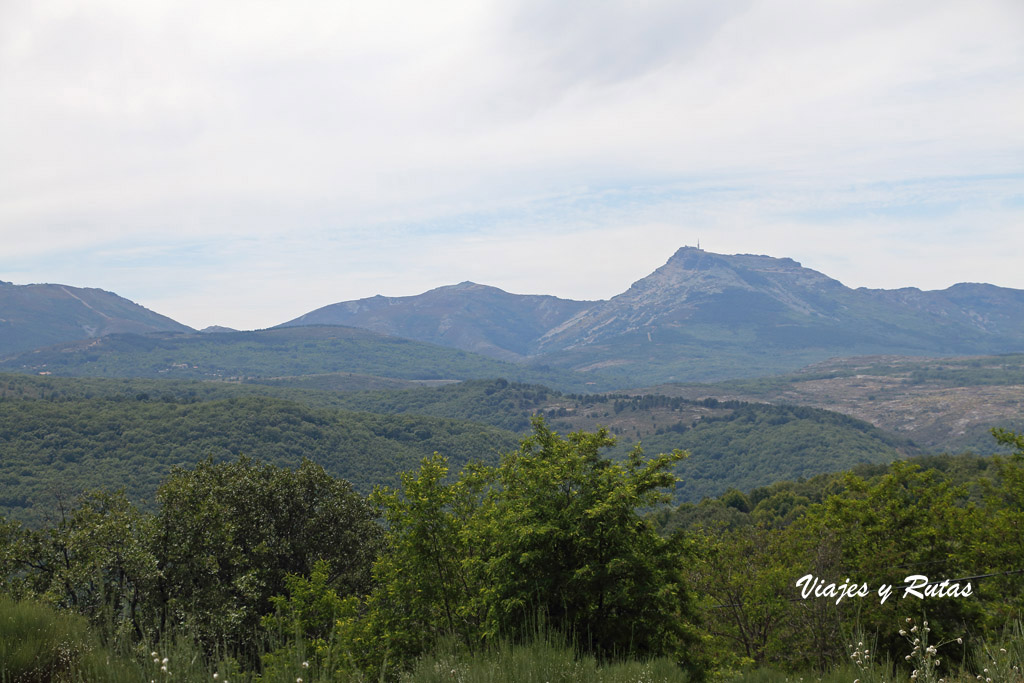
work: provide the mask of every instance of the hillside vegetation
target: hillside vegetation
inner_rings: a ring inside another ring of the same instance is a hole
[[[676,501],[695,501],[735,488],[745,490],[781,479],[793,479],[846,469],[860,463],[886,463],[919,451],[911,441],[887,433],[862,420],[817,408],[709,399],[691,400],[661,395],[593,394],[562,394],[542,386],[480,380],[431,389],[353,393],[339,396],[339,403],[355,409],[378,412],[423,414],[479,421],[515,431],[525,430],[532,414],[544,415],[552,427],[564,432],[596,429],[602,425],[619,438],[619,445],[610,452],[621,457],[638,441],[650,454],[685,449],[691,455],[673,468],[681,480],[674,493]]]
[[[994,423],[1021,430],[1024,424],[1024,353],[995,356],[926,359],[899,357],[869,357],[831,360],[788,375],[705,384],[666,384],[640,391],[694,399],[710,397],[726,400],[761,401],[812,406],[851,415],[892,433],[911,439],[921,448],[933,452],[990,452],[993,446],[989,429]]]
[[[88,341],[64,344],[20,354],[0,360],[0,371],[95,377],[130,377],[221,380],[268,379],[337,373],[348,373],[403,380],[456,380],[502,376],[519,381],[543,381],[555,383],[559,387],[578,390],[607,387],[599,375],[582,376],[570,371],[544,369],[496,360],[468,352],[352,328],[321,326],[210,334],[179,334],[149,335],[115,334]]]
[[[138,394],[131,398],[0,399],[0,513],[36,523],[55,511],[55,504],[92,488],[125,489],[130,499],[149,509],[158,484],[176,466],[191,467],[208,457],[221,462],[244,454],[279,466],[294,466],[307,458],[321,465],[333,476],[345,478],[366,494],[374,485],[396,481],[397,473],[412,467],[422,458],[438,451],[460,464],[472,458],[493,461],[499,452],[513,448],[517,439],[512,433],[481,424],[432,417],[380,415],[311,407],[286,399],[258,396],[208,400],[161,398]]]
[[[692,454],[672,467],[681,481],[672,494],[676,502],[693,501],[734,488],[746,490],[785,478],[807,477],[864,463],[884,463],[917,451],[912,446],[858,420],[819,409],[650,396],[562,394],[542,386],[487,379],[413,390],[344,393],[253,384],[168,380],[43,377],[0,374],[0,512],[36,523],[59,495],[68,498],[89,487],[125,488],[132,500],[146,500],[173,465],[190,466],[210,456],[219,461],[245,454],[273,464],[294,465],[306,456],[365,492],[377,484],[393,482],[398,473],[436,450],[458,465],[472,458],[489,461],[516,443],[514,433],[524,433],[533,414],[545,415],[552,427],[563,433],[605,425],[620,442],[610,453],[620,459],[639,441],[650,454],[684,448]]]

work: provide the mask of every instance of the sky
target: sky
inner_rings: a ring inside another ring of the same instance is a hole
[[[350,1],[342,0],[1,0],[0,16],[0,280],[23,284],[49,282],[110,290],[192,327],[266,328],[327,304],[376,295],[405,296],[468,280],[514,292],[596,300],[614,296],[661,265],[680,247],[699,243],[706,251],[791,257],[852,287],[941,289],[961,281],[1024,288],[1024,3],[1019,0],[764,0]]]

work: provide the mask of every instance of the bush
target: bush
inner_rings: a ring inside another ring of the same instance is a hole
[[[100,645],[97,639],[90,631],[85,617],[59,612],[46,605],[27,601],[16,602],[7,597],[0,597],[0,680],[4,683],[33,683],[141,680],[141,672],[138,667],[114,657]]]

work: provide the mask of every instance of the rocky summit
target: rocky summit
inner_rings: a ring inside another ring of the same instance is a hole
[[[297,318],[285,325],[324,324],[349,325],[477,352],[508,360],[525,360],[578,370],[598,370],[627,375],[640,381],[738,376],[785,370],[832,357],[879,353],[921,355],[1006,353],[1024,349],[1024,292],[990,285],[960,284],[941,291],[852,289],[791,259],[749,254],[725,255],[683,246],[659,269],[634,283],[628,290],[606,301],[580,302],[545,296],[517,295],[473,283],[438,288],[417,296],[394,298],[379,297],[335,304]]]

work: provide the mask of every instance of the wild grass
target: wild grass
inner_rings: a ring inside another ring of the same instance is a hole
[[[683,683],[689,680],[687,674],[671,659],[666,657],[637,661],[622,661],[600,662],[594,656],[580,655],[574,647],[555,634],[540,632],[530,643],[522,644],[502,641],[477,654],[469,654],[464,649],[442,646],[434,653],[420,659],[411,671],[401,677],[403,683],[516,683],[524,681],[550,681],[609,683]]]
[[[330,663],[305,658],[303,643],[293,640],[273,665],[261,671],[242,671],[238,663],[221,653],[207,654],[186,634],[158,645],[124,647],[102,642],[83,617],[68,614],[41,603],[0,597],[0,683],[170,683],[174,681],[222,683],[337,683],[385,680],[406,683],[508,683],[557,681],[569,683],[682,683],[690,679],[669,657],[639,661],[601,661],[583,654],[560,635],[540,630],[528,644],[500,641],[481,651],[471,652],[451,642],[442,643],[435,651],[420,658],[408,671],[389,670],[379,677],[341,671]],[[850,658],[825,671],[790,672],[764,667],[735,672],[710,672],[711,683],[1024,683],[1024,628],[1019,620],[1007,627],[999,637],[972,642],[967,638],[929,645],[923,620],[915,632],[915,623],[906,624],[906,655],[895,662],[872,652],[873,641],[859,633],[849,645]],[[282,643],[267,643],[269,651]]]
[[[17,602],[0,596],[0,680],[4,683],[73,683],[89,681],[109,681],[116,683],[141,680],[142,670],[137,663],[116,657],[101,644],[84,617],[60,612],[44,605],[32,602]]]

